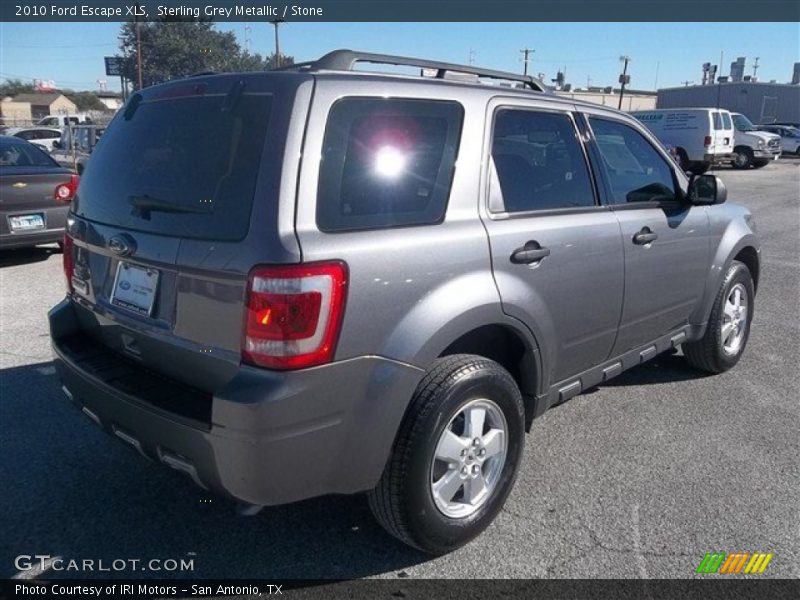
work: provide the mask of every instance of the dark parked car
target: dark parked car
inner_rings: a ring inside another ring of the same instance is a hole
[[[737,364],[747,344],[759,272],[759,244],[750,212],[726,201],[724,183],[712,174],[689,179],[642,123],[620,111],[551,94],[532,77],[408,58],[337,51],[315,62],[273,72],[198,76],[136,91],[110,124],[91,160],[72,208],[64,261],[69,292],[49,314],[52,340],[64,393],[95,423],[142,454],[253,510],[325,494],[366,492],[377,521],[402,541],[432,553],[448,552],[478,535],[500,512],[520,468],[526,430],[545,410],[660,354],[681,347],[690,365],[719,374]],[[437,75],[412,77],[353,71],[356,62],[405,64]],[[520,88],[483,84],[478,79],[513,80]],[[474,73],[474,81],[449,79],[451,72]]]
[[[78,183],[78,176],[59,165],[42,149],[24,140],[9,136],[0,136],[0,249],[28,246],[46,243],[62,242],[70,202],[74,196]]]

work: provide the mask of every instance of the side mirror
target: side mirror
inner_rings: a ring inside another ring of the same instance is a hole
[[[52,146],[53,149],[61,149],[62,147],[62,146],[60,141],[56,140],[57,141],[53,141]]]
[[[688,198],[691,203],[700,205],[721,204],[725,202],[727,198],[727,189],[723,182],[719,177],[709,174],[705,174],[691,179],[688,191]]]

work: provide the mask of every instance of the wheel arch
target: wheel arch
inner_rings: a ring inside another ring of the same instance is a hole
[[[526,430],[529,430],[534,417],[538,415],[540,410],[539,402],[540,386],[542,379],[540,375],[541,366],[538,345],[530,332],[524,332],[508,323],[491,323],[475,327],[463,333],[451,342],[438,354],[437,358],[457,354],[473,354],[493,360],[505,368],[511,375],[517,384],[522,394],[525,407]]]

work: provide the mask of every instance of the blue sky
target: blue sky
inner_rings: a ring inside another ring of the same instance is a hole
[[[758,75],[761,80],[789,81],[794,61],[800,61],[800,23],[364,23],[289,23],[281,25],[281,50],[299,61],[313,59],[334,48],[347,48],[424,57],[459,63],[469,63],[471,50],[475,65],[521,72],[520,49],[526,46],[535,49],[529,72],[554,77],[557,69],[566,67],[567,81],[578,87],[585,87],[589,77],[592,85],[613,85],[620,71],[619,55],[626,54],[633,58],[629,68],[632,88],[651,89],[681,85],[684,80],[700,82],[702,62],[719,63],[720,52],[724,52],[722,75],[728,73],[730,63],[738,56],[748,57],[746,74],[752,74],[753,58],[760,57]],[[56,80],[58,86],[77,89],[97,89],[96,80],[104,77],[102,56],[115,54],[120,23],[0,23],[0,79],[20,77]],[[272,26],[265,23],[250,23],[251,51],[263,53],[271,51],[273,40]],[[242,23],[221,23],[219,29],[234,31],[243,45],[246,26]],[[119,90],[119,81],[109,77],[109,89]]]

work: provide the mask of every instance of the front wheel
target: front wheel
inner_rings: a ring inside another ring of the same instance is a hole
[[[704,336],[701,340],[683,345],[684,354],[688,362],[694,367],[713,373],[719,373],[729,369],[736,365],[743,353],[748,340],[754,307],[754,285],[750,271],[743,262],[733,261],[718,292]]]
[[[737,169],[749,169],[753,162],[753,153],[751,149],[746,147],[739,147],[734,150],[733,167]]]
[[[431,554],[442,554],[458,548],[484,531],[500,511],[514,483],[524,444],[524,410],[520,391],[510,374],[496,362],[475,355],[452,355],[437,360],[420,383],[398,434],[393,450],[378,486],[369,493],[369,503],[374,516],[387,531],[405,543]]]

